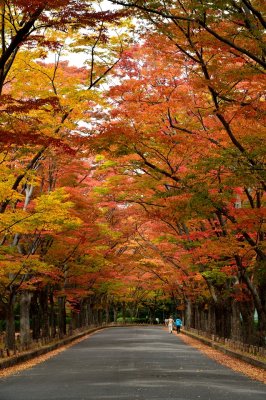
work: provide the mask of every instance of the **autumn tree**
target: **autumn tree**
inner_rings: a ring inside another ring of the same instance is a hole
[[[259,344],[263,343],[266,326],[265,291],[265,181],[264,112],[265,34],[264,5],[258,1],[212,1],[207,4],[190,0],[174,1],[144,1],[110,0],[110,4],[124,6],[113,11],[102,11],[95,2],[64,0],[52,2],[18,0],[1,2],[1,55],[0,59],[1,119],[1,165],[0,201],[1,261],[0,273],[1,299],[7,315],[7,346],[14,349],[14,306],[20,301],[22,343],[29,343],[29,318],[31,314],[34,338],[66,334],[66,309],[71,317],[72,329],[110,319],[111,309],[115,317],[120,308],[125,321],[127,308],[133,318],[142,307],[148,309],[152,320],[157,302],[171,301],[184,312],[185,324],[217,334]],[[120,18],[127,12],[139,19],[135,43],[130,23]],[[66,60],[70,53],[83,56],[83,67],[72,66]],[[253,324],[255,309],[258,314],[258,329]]]
[[[46,282],[51,289],[52,266],[45,263],[44,259],[51,248],[57,233],[68,230],[80,225],[81,221],[78,217],[71,217],[67,210],[74,204],[66,199],[71,195],[58,185],[62,165],[75,156],[85,158],[86,151],[82,147],[84,131],[80,123],[85,123],[90,117],[89,110],[99,98],[99,94],[92,92],[104,79],[118,60],[123,49],[119,32],[111,33],[109,52],[104,54],[104,48],[108,39],[108,30],[112,24],[120,15],[107,12],[96,11],[91,2],[84,2],[74,9],[71,1],[64,1],[56,3],[42,2],[19,2],[13,3],[5,2],[2,7],[2,55],[1,59],[2,75],[2,126],[1,137],[2,149],[1,224],[3,263],[3,290],[1,298],[7,309],[7,348],[14,348],[14,323],[13,308],[16,296],[19,292],[22,300],[25,294],[44,284],[40,284],[40,278],[45,283],[45,275],[50,277]],[[88,66],[83,68],[71,67],[61,60],[63,53],[71,51],[72,46],[75,52],[83,51],[85,45],[88,55]],[[62,271],[53,263],[56,286],[62,277]],[[48,52],[54,52],[55,63],[49,65],[44,60]],[[27,309],[22,321],[29,319],[30,301],[21,302]],[[12,261],[13,267],[9,269],[7,255],[11,250],[14,257]],[[35,259],[36,266],[27,270],[27,259]],[[70,35],[72,38],[71,45],[65,43]],[[26,321],[27,329],[27,337],[29,332],[29,326]],[[86,28],[86,34],[80,31]]]

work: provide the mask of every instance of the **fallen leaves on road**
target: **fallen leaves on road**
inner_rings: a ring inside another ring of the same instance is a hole
[[[248,376],[253,379],[257,380],[261,382],[266,383],[266,371],[261,368],[256,367],[249,364],[245,362],[225,354],[206,345],[199,341],[184,334],[178,335],[185,343],[190,345],[196,348],[209,357],[213,359],[219,363],[228,367],[235,371],[242,373]]]

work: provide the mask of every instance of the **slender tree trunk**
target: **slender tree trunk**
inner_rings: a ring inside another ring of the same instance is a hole
[[[117,321],[117,305],[113,304],[113,320],[115,324]]]
[[[79,315],[79,327],[81,328],[85,326],[85,317],[86,319],[85,315],[86,311],[85,310],[85,299],[81,299],[79,303],[80,310]]]
[[[109,306],[108,300],[106,301],[105,314],[105,321],[107,325],[110,321],[110,317]]]
[[[103,322],[103,311],[104,310],[100,309],[98,311],[98,322],[101,326]]]
[[[195,329],[200,329],[199,320],[199,308],[198,304],[196,304],[194,305],[195,319]]]
[[[215,307],[213,303],[210,303],[208,306],[208,332],[212,333],[210,334],[215,334],[216,332],[215,328],[216,326],[216,320]]]
[[[89,325],[89,303],[88,299],[84,299],[84,306],[83,304],[84,310],[84,326],[88,327]]]
[[[44,289],[44,290],[40,292],[39,297],[40,301],[41,317],[41,326],[42,336],[43,338],[47,338],[50,336],[49,331],[49,315],[48,298],[48,294],[47,289]]]
[[[49,297],[50,306],[49,321],[51,332],[51,336],[53,339],[56,335],[56,319],[54,303],[53,294],[54,293],[50,292]]]
[[[30,325],[30,307],[32,295],[32,293],[28,291],[26,291],[21,293],[20,302],[20,341],[22,346],[28,348],[30,344],[31,340]]]
[[[65,302],[65,298],[64,296],[60,296],[59,298],[58,296],[58,319],[59,337],[62,338],[65,334],[66,336],[66,319]]]
[[[261,305],[262,305],[260,310],[257,310],[258,314],[258,344],[261,346],[265,346],[266,342],[266,287],[265,283],[261,283],[258,288],[258,290],[260,297],[261,301]],[[266,279],[265,275],[264,280]]]
[[[230,338],[235,341],[239,341],[242,339],[241,330],[240,310],[239,304],[237,301],[233,301],[232,303],[232,307],[231,326],[231,331]]]
[[[184,324],[185,328],[189,329],[192,325],[192,312],[191,301],[188,299],[187,298],[185,303],[185,307],[184,320],[185,318]]]
[[[255,332],[254,315],[254,307],[253,303],[249,302],[243,302],[239,304],[242,318],[242,334],[243,342],[245,343],[252,344],[256,344],[257,340]]]
[[[244,267],[243,267],[241,258],[237,254],[235,257],[239,272],[239,277],[240,281],[245,283],[251,295],[256,309],[258,313],[259,325],[258,323],[257,341],[259,345],[265,346],[266,328],[266,287],[265,283],[261,283],[258,287],[254,285],[254,283]],[[257,261],[258,263],[264,266],[265,264],[265,257],[259,255]],[[244,310],[240,309],[243,316]],[[251,324],[254,325],[254,322]]]
[[[79,326],[78,314],[77,312],[72,310],[71,315],[71,326],[73,330],[77,329]]]
[[[122,304],[122,313],[123,323],[126,323],[126,305],[124,301]]]
[[[209,320],[209,308],[208,304],[204,304],[203,313],[203,330],[209,333],[210,333]]]
[[[92,306],[91,299],[88,299],[88,305],[87,303],[88,311],[88,324],[91,325],[93,324],[93,315]]]
[[[216,327],[216,331],[215,333],[220,337],[229,338],[231,333],[231,306],[228,304],[226,304],[219,302],[215,304],[215,313]]]
[[[15,295],[12,291],[9,297],[8,302],[6,305],[6,336],[5,340],[7,349],[10,350],[14,350],[15,348],[15,322],[14,311],[15,299]]]
[[[31,308],[30,308],[32,323],[32,338],[35,340],[39,339],[41,335],[40,332],[40,310],[38,302],[38,292],[35,292],[32,297],[31,302]]]
[[[196,325],[195,320],[196,320],[195,313],[196,315],[195,310],[195,305],[193,304],[191,304],[191,328],[195,328],[194,329],[196,328]]]
[[[97,325],[99,324],[99,320],[98,317],[99,319],[98,309],[95,308],[95,305],[94,305],[92,310],[93,316],[93,322],[96,326]]]

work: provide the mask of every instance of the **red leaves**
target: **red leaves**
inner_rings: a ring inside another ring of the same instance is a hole
[[[26,113],[32,110],[36,110],[42,108],[46,106],[51,106],[55,111],[59,109],[59,101],[57,97],[53,96],[46,98],[23,99],[15,99],[8,95],[0,95],[0,101],[2,105],[0,109],[0,114],[3,113],[11,114],[14,113]],[[51,110],[49,108],[49,113]]]

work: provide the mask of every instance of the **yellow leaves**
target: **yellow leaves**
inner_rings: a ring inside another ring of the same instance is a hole
[[[38,229],[44,230],[61,231],[64,229],[73,229],[81,225],[81,220],[75,217],[70,215],[71,208],[73,207],[73,203],[67,200],[69,196],[65,193],[64,189],[61,188],[49,193],[41,195],[35,202],[35,213],[32,219],[32,223],[35,224]]]
[[[105,157],[103,155],[99,154],[97,156],[96,154],[95,161],[96,162],[98,163],[105,160]]]
[[[63,188],[47,194],[43,194],[35,200],[35,208],[28,211],[21,209],[8,209],[4,214],[0,214],[0,231],[12,234],[16,233],[23,234],[36,232],[36,230],[41,232],[48,231],[60,232],[66,229],[75,229],[81,225],[81,220],[75,216],[71,216],[71,210],[73,206],[73,202],[67,201],[68,197]]]
[[[21,195],[16,191],[12,189],[12,188],[14,181],[14,176],[10,174],[3,178],[3,176],[1,173],[4,169],[0,168],[1,179],[0,180],[0,202],[4,202],[7,198],[8,199],[13,203],[17,201],[18,200],[22,200],[23,196]]]
[[[31,218],[31,214],[21,209],[19,209],[15,211],[13,210],[9,210],[4,213],[5,214],[0,214],[0,230],[1,232],[5,232],[5,234],[22,233],[26,233],[30,232],[28,219]]]
[[[99,223],[98,226],[100,228],[100,232],[104,235],[111,237],[113,239],[118,239],[121,235],[121,233],[110,228],[109,224],[105,223]]]
[[[12,259],[7,257],[4,259],[0,259],[0,279],[3,284],[8,284],[10,280],[19,280],[21,284],[24,280],[27,274],[34,274],[36,275],[41,274],[45,274],[52,271],[54,267],[44,262],[39,260],[37,256],[30,255],[30,257],[20,256]]]
[[[0,164],[0,203],[7,201],[12,204],[14,204],[19,201],[24,201],[24,195],[18,190],[14,190],[13,187],[18,176],[24,173],[24,177],[21,181],[19,188],[20,190],[25,184],[30,185],[38,186],[40,179],[36,175],[36,170],[29,170],[25,172],[21,165],[23,165],[24,161],[24,155],[21,151],[21,157],[20,161],[16,160],[15,162],[6,157],[6,165],[4,161],[5,156],[4,153],[0,154],[1,159],[3,159],[2,164]],[[25,149],[25,157],[27,157],[27,152]]]

